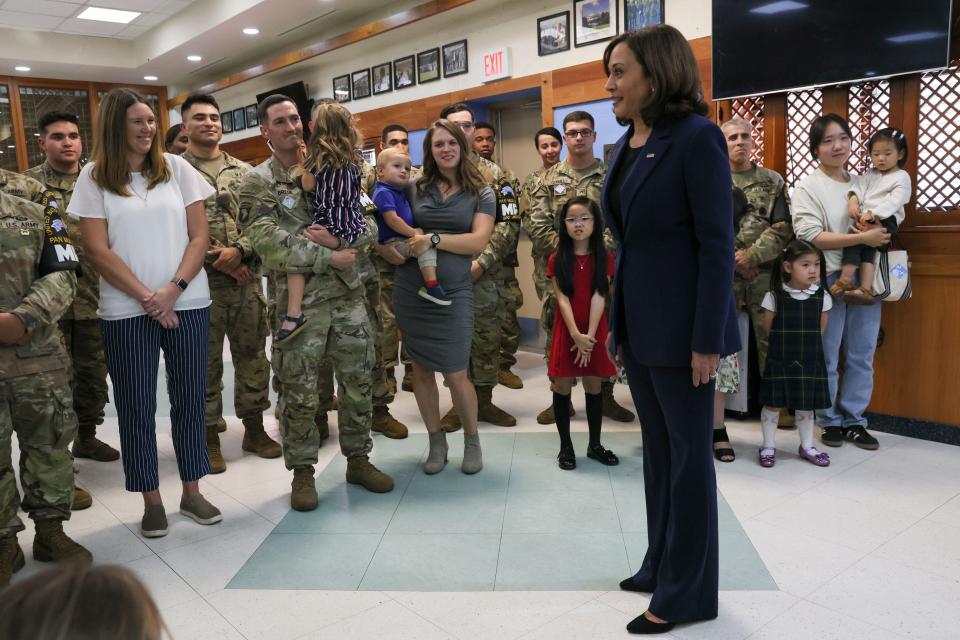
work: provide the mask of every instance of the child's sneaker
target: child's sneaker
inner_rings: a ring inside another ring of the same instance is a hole
[[[419,296],[434,303],[439,305],[448,306],[452,304],[452,302],[447,295],[440,284],[437,284],[431,287],[421,287],[418,291]]]

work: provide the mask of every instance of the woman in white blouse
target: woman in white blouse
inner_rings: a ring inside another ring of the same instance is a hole
[[[155,115],[143,96],[130,89],[113,89],[100,102],[92,160],[78,178],[68,211],[81,219],[80,225],[88,254],[101,275],[100,320],[119,423],[126,489],[142,493],[145,507],[141,530],[146,538],[167,535],[167,521],[159,490],[155,414],[159,354],[163,350],[170,398],[173,442],[183,489],[180,512],[203,525],[221,521],[221,513],[200,494],[198,480],[209,472],[204,429],[204,405],[210,296],[202,264],[209,240],[203,201],[214,191],[182,158],[164,153]]]
[[[824,114],[815,120],[810,129],[810,150],[819,167],[799,182],[793,195],[793,226],[797,237],[810,242],[823,251],[826,263],[827,289],[835,283],[841,272],[842,248],[855,245],[882,246],[889,242],[891,236],[880,224],[862,225],[862,229],[851,231],[847,211],[848,193],[856,184],[857,176],[849,174],[846,166],[851,152],[851,133],[848,123],[837,114]],[[822,428],[821,441],[828,446],[841,446],[846,439],[863,449],[878,449],[879,443],[867,430],[867,420],[864,414],[870,401],[873,387],[873,358],[880,325],[881,305],[864,306],[846,305],[842,298],[834,301],[823,337],[823,344],[832,407],[817,412],[817,422]],[[841,344],[844,350],[844,367],[841,382],[838,368]]]

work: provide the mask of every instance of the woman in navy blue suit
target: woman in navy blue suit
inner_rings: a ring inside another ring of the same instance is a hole
[[[707,112],[695,59],[685,38],[673,26],[657,25],[621,35],[610,43],[603,56],[616,119],[631,126],[615,147],[601,199],[606,220],[618,243],[610,319],[612,347],[624,365],[643,431],[644,471],[649,545],[639,572],[621,582],[621,589],[653,593],[648,609],[626,627],[632,634],[666,633],[677,623],[716,618],[718,603],[718,536],[715,475],[711,448],[714,382],[719,357],[739,350],[733,299],[734,245],[729,163],[724,137],[719,128],[703,117]]]

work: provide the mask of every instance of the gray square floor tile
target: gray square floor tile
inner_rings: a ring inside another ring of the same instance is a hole
[[[581,533],[620,533],[621,529],[612,493],[608,489],[599,489],[595,492],[509,492],[503,524],[503,533],[553,533],[558,532]]]
[[[439,492],[434,494],[410,493],[405,494],[387,529],[387,534],[403,534],[426,533],[436,534],[453,533],[490,533],[499,535],[502,527],[505,504],[505,491],[489,491],[450,492]]]
[[[497,568],[497,561],[500,538],[498,534],[388,534],[383,538],[360,585],[360,590],[396,591],[492,591]]]
[[[540,534],[505,534],[502,538],[496,584],[496,591],[521,590],[609,590],[616,589],[618,582],[630,572],[622,537],[619,533],[570,534],[562,533]]]

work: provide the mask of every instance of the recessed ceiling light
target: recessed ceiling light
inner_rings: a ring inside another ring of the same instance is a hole
[[[28,72],[32,69],[28,66],[19,65],[14,67],[16,71],[23,72]]]
[[[147,75],[143,77],[144,80],[149,81],[154,81],[158,80],[158,77],[153,75]]]
[[[243,28],[243,33],[247,35],[255,35],[259,34],[259,29],[253,27]]]
[[[127,24],[139,16],[141,12],[111,9],[96,7],[88,7],[76,17],[82,19],[109,22],[114,23]]]
[[[202,56],[198,55],[188,55],[187,57],[187,61],[198,62],[202,60]]]

